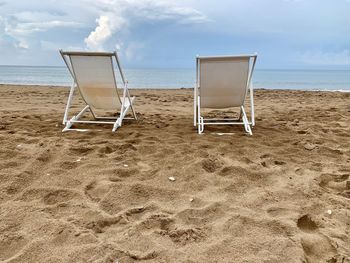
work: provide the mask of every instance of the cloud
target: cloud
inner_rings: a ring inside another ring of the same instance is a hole
[[[176,23],[185,24],[201,23],[209,21],[207,17],[199,11],[191,7],[181,5],[176,3],[176,1],[152,0],[128,0],[124,1],[116,1],[114,2],[125,2],[117,4],[125,4],[125,10],[129,15],[138,20],[164,21],[165,20],[172,21]]]
[[[197,24],[209,21],[205,15],[195,9],[178,5],[168,1],[158,0],[100,0],[95,2],[96,10],[97,8],[100,17],[96,20],[97,26],[92,30],[87,38],[85,38],[85,42],[88,49],[100,50],[104,49],[104,44],[114,35],[121,34],[136,25],[143,23],[152,23],[166,21],[178,24]],[[117,45],[120,45],[121,40],[120,36]]]
[[[73,1],[61,0],[59,5],[53,7],[52,2],[43,2],[39,0],[30,0],[23,3],[15,1],[4,4],[4,9],[0,11],[0,36],[5,36],[11,40],[14,47],[24,50],[35,46],[44,47],[39,43],[54,42],[50,37],[53,37],[52,31],[59,32],[64,30],[70,35],[75,31],[79,30],[80,34],[80,40],[75,39],[75,42],[65,46],[80,46],[80,49],[102,50],[117,46],[122,46],[125,51],[133,41],[130,37],[132,31],[147,24],[151,28],[154,26],[165,26],[169,24],[174,24],[180,26],[197,24],[209,21],[207,17],[199,11],[194,8],[181,4],[182,0],[166,1],[168,0],[79,0]],[[129,50],[134,49],[135,44],[131,44],[134,45]],[[5,3],[0,0],[0,4]],[[83,31],[86,36],[82,35]]]
[[[34,41],[35,42],[40,42],[40,39],[35,38],[35,34],[44,33],[53,29],[60,28],[78,28],[82,27],[82,23],[74,21],[69,21],[62,18],[62,12],[57,12],[51,13],[47,11],[20,11],[13,14],[4,12],[5,13],[1,13],[0,20],[0,38],[7,39],[7,44],[18,50],[24,51],[30,49]]]
[[[5,31],[9,34],[15,36],[20,36],[18,35],[24,36],[29,35],[36,32],[42,32],[47,31],[53,28],[62,27],[67,27],[71,28],[73,27],[80,26],[80,23],[74,22],[64,21],[55,20],[51,21],[29,22],[22,22],[14,21],[16,22],[11,21],[6,23]]]
[[[15,46],[19,49],[24,49],[25,50],[29,48],[29,45],[25,42],[23,41],[19,41],[21,42],[17,42]]]
[[[24,63],[61,65],[60,58],[57,54],[57,49],[94,50],[108,50],[119,48],[122,61],[129,67],[192,67],[194,54],[221,54],[257,52],[262,55],[259,64],[263,67],[295,67],[320,64],[343,65],[349,69],[350,15],[349,17],[350,0],[325,1],[313,0],[252,0],[248,1],[232,0],[86,0],[25,0],[0,0],[0,63],[5,64]]]
[[[17,12],[13,14],[8,15],[3,18],[6,33],[13,36],[23,35],[23,36],[32,34],[38,32],[44,32],[54,28],[62,27],[66,27],[73,28],[82,26],[82,23],[65,19],[60,12],[36,11],[24,11],[22,12]]]
[[[84,40],[88,48],[88,49],[97,50],[101,50],[103,49],[102,44],[112,36],[115,31],[121,30],[122,26],[127,22],[121,17],[114,17],[111,15],[102,15],[97,19],[96,20],[97,24],[98,24],[94,31],[91,32],[88,37]]]

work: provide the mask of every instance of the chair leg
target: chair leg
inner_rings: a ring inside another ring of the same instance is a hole
[[[201,117],[200,104],[200,98],[198,95],[197,104],[197,110],[198,126],[198,134],[202,134],[204,130],[204,119],[205,118]]]
[[[255,125],[255,114],[254,103],[253,88],[252,83],[250,86],[250,96],[251,112],[251,119],[252,127],[256,126]]]
[[[70,120],[66,122],[66,126],[65,127],[62,131],[62,132],[69,131],[71,127],[74,123],[74,121],[77,121],[89,108],[90,110],[90,106],[88,104],[84,109],[75,116],[73,116]]]
[[[135,111],[133,107],[133,105],[130,106],[133,114],[134,119],[137,120],[137,116]]]
[[[131,107],[132,109],[132,104],[134,100],[134,98],[129,101],[130,102],[128,107],[124,107],[124,105],[122,105],[121,112],[120,111],[120,116],[116,121],[114,124],[112,131],[113,132],[115,132],[118,128],[122,126],[122,122],[126,114]],[[134,116],[136,119],[136,114]]]
[[[204,131],[204,118],[203,117],[199,117],[199,121],[200,120],[198,124],[198,134],[202,134]]]
[[[196,127],[196,123],[197,125],[196,121],[197,122],[196,118],[197,120],[197,114],[196,103],[194,106],[194,127]]]
[[[197,84],[195,84],[194,91],[194,127],[196,127],[197,117],[197,104],[196,106],[197,102],[196,104],[197,100]]]
[[[121,128],[120,119],[120,118],[118,118],[114,124],[113,127],[112,132],[115,132],[120,126]]]
[[[75,83],[73,83],[70,89],[69,95],[67,103],[64,114],[63,122],[61,122],[65,125],[66,125],[68,117],[68,112],[73,99],[74,91],[75,87]]]
[[[73,124],[72,120],[75,120],[75,115],[72,119],[66,122],[66,125],[62,131],[62,132],[66,132],[66,131],[70,130],[70,129]]]
[[[244,107],[242,106],[241,108],[243,116],[243,118],[242,119],[244,124],[245,130],[249,135],[252,135],[252,131],[247,117]]]
[[[136,113],[134,109],[133,102],[135,97],[131,98],[130,97],[129,90],[128,93],[128,97],[130,105],[130,109],[131,108],[134,119],[137,120],[137,117]]]
[[[240,112],[239,115],[238,120],[239,122],[242,118],[242,109],[240,107]]]

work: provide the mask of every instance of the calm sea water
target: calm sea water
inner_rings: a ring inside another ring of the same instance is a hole
[[[350,70],[262,70],[256,69],[254,76],[254,87],[258,88],[281,89],[323,90],[342,90],[350,91]],[[128,80],[130,88],[186,88],[193,87],[195,79],[195,69],[126,69],[124,73]],[[70,74],[65,67],[42,67],[20,66],[0,66],[0,84],[26,84],[68,86],[72,81]]]

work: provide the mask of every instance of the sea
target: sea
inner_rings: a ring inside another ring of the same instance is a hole
[[[253,84],[255,88],[276,89],[313,90],[350,91],[350,70],[292,70],[270,69],[256,69],[253,78]],[[72,82],[72,78],[65,67],[31,66],[0,66],[0,84],[46,85],[55,86],[69,86]],[[128,80],[130,88],[155,88],[159,89],[166,88],[193,88],[195,81],[195,69],[125,69],[124,74]]]

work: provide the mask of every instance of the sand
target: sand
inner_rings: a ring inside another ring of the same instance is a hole
[[[253,136],[245,135],[243,127],[213,127],[206,129],[204,135],[198,135],[192,125],[192,90],[131,90],[132,94],[137,96],[135,107],[140,116],[138,121],[129,121],[113,135],[110,126],[90,125],[91,131],[61,133],[63,112],[68,93],[66,88],[26,87],[2,85],[0,89],[0,262],[7,262],[209,262],[319,262],[346,263],[350,261],[350,93],[258,90],[255,97],[257,122]],[[75,101],[76,111],[83,102]],[[215,110],[210,116],[221,114]]]

